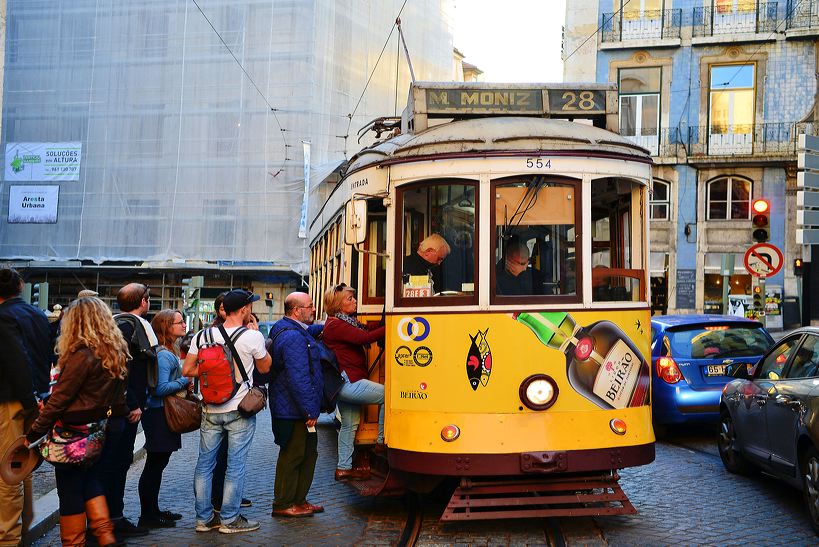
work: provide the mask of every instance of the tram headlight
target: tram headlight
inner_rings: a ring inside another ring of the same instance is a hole
[[[551,407],[556,401],[558,394],[558,387],[555,381],[549,376],[542,374],[536,374],[526,378],[522,383],[519,390],[520,399],[527,408],[538,411],[545,410]]]

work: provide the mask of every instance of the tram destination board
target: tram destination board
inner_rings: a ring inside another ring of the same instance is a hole
[[[426,88],[426,112],[430,115],[477,114],[503,115],[516,114],[537,115],[550,114],[554,115],[569,114],[604,114],[606,110],[606,91],[601,89],[567,88],[550,89],[536,88],[463,88],[459,89],[445,88]]]

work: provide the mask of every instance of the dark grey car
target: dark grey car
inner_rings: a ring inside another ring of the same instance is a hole
[[[770,349],[750,372],[742,368],[729,371],[736,379],[725,385],[720,402],[721,427],[718,445],[720,455],[727,470],[734,473],[747,474],[761,470],[776,476],[802,490],[813,528],[819,535],[819,405],[819,328],[807,327],[790,333]]]

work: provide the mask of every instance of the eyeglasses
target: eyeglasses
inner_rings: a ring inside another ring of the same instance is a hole
[[[145,289],[143,294],[142,299],[149,299],[150,297],[150,293],[149,295],[150,289],[151,288],[147,285],[144,285]]]
[[[528,266],[529,262],[529,260],[525,260],[519,261],[520,260],[507,259],[509,263],[523,267]]]
[[[171,324],[176,325],[186,325],[186,322],[184,321],[178,321]]]
[[[298,306],[294,307],[297,309],[304,308],[315,308],[315,306],[312,302],[308,305]]]

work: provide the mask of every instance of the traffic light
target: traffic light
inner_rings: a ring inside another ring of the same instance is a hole
[[[762,287],[759,285],[755,285],[753,288],[753,309],[757,311],[762,311],[764,307],[764,296],[762,293]]]
[[[758,199],[753,201],[752,208],[752,236],[754,241],[758,243],[767,242],[770,238],[770,204],[768,200],[764,199]]]
[[[803,260],[800,258],[796,258],[794,261],[794,275],[797,276],[802,276],[804,271],[803,264]]]
[[[44,310],[47,309],[48,303],[48,296],[49,286],[48,282],[40,282],[32,285],[31,294],[31,304]]]
[[[267,307],[272,307],[273,305],[273,299],[274,297],[273,292],[266,292],[265,295],[265,303]]]

